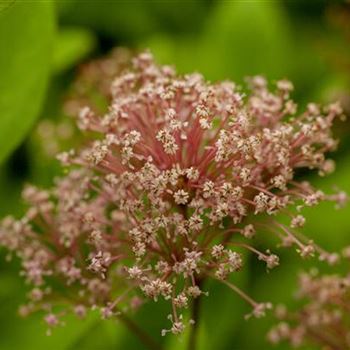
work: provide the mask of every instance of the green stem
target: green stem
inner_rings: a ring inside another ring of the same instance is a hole
[[[191,325],[189,338],[188,342],[187,347],[188,350],[195,350],[197,346],[197,340],[199,324],[199,320],[201,305],[201,301],[202,297],[200,296],[193,300],[191,311],[191,319],[195,322],[193,323],[195,324]],[[203,280],[197,280],[196,283],[200,289],[203,282]]]

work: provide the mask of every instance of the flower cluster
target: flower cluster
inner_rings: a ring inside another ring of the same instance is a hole
[[[297,114],[297,105],[288,97],[294,86],[287,80],[278,81],[274,91],[270,90],[265,79],[260,76],[248,79],[248,94],[229,81],[209,83],[199,74],[177,75],[172,67],[155,65],[151,53],[145,52],[134,58],[130,69],[113,79],[108,94],[110,104],[106,113],[100,114],[90,106],[83,107],[78,114],[78,126],[94,139],[89,146],[79,151],[64,152],[57,157],[71,170],[65,177],[58,179],[51,190],[44,191],[29,185],[22,194],[31,207],[20,221],[10,217],[4,219],[0,231],[0,243],[22,259],[22,274],[33,287],[28,304],[21,309],[23,314],[42,308],[48,312],[46,318],[51,327],[60,323],[54,313],[55,304],[70,302],[78,315],[83,316],[89,308],[100,308],[103,317],[110,317],[120,309],[137,307],[145,299],[167,299],[171,305],[170,328],[162,332],[180,333],[184,329],[183,310],[196,298],[202,295],[201,281],[210,277],[221,281],[252,305],[252,315],[259,317],[272,305],[254,301],[228,279],[244,266],[244,250],[251,252],[270,269],[279,265],[279,258],[268,249],[260,252],[253,243],[254,236],[268,230],[283,246],[294,247],[303,258],[317,254],[322,259],[334,264],[338,255],[328,253],[296,230],[306,222],[300,211],[306,206],[312,206],[324,200],[333,200],[340,206],[347,200],[343,192],[328,195],[312,187],[309,182],[295,180],[295,172],[300,168],[318,169],[321,176],[334,170],[333,162],[325,158],[325,153],[334,149],[338,143],[332,138],[330,129],[335,118],[343,113],[338,103],[323,108],[311,103],[302,114]],[[275,217],[278,212],[290,218],[290,225],[281,223]],[[252,215],[258,215],[265,219],[252,222]]]
[[[288,340],[293,347],[314,344],[318,345],[324,349],[336,350],[337,349],[350,349],[350,325],[349,314],[350,292],[350,275],[343,277],[336,275],[318,275],[316,270],[310,273],[304,273],[300,276],[298,297],[303,300],[304,304],[300,309],[294,312],[290,312],[282,305],[276,308],[276,316],[280,319],[280,323],[271,330],[268,335],[269,340],[273,343],[278,343],[284,340]]]

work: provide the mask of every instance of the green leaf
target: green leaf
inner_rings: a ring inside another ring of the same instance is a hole
[[[2,0],[0,3],[0,11],[2,11],[9,7],[15,3],[15,0]]]
[[[134,322],[156,342],[161,345],[166,341],[166,337],[161,337],[161,330],[168,327],[170,323],[166,316],[172,311],[168,301],[160,300],[156,302],[150,300],[134,313],[129,313],[128,316]],[[147,347],[142,343],[138,337],[122,324],[123,329],[119,336],[115,345],[115,349],[121,349],[136,350],[147,349]]]
[[[239,296],[233,291],[225,285],[218,281],[212,280],[208,285],[209,296],[203,300],[202,311],[200,316],[201,320],[199,330],[198,348],[205,350],[216,349],[229,350],[233,348],[234,342],[234,336],[238,325],[244,321],[244,315],[251,311],[249,305]],[[230,276],[231,282],[244,290],[245,288],[247,274],[245,268],[243,270]],[[220,321],[220,326],[217,325]]]
[[[118,349],[117,345],[118,339],[123,336],[125,332],[125,328],[123,324],[117,319],[105,320],[102,321],[99,314],[99,317],[95,323],[93,323],[91,327],[86,329],[80,335],[76,337],[75,341],[70,344],[66,349],[69,350],[83,349],[86,350],[94,350],[103,348],[103,350],[111,350]]]
[[[279,78],[289,74],[296,55],[292,49],[292,39],[287,18],[280,3],[276,2],[252,2],[237,1],[233,2],[217,2],[211,13],[201,34],[197,36],[182,38],[177,41],[163,34],[154,36],[147,44],[163,62],[175,63],[181,72],[198,71],[202,73],[209,79],[224,79],[231,78],[239,80],[248,75],[263,74],[270,78]]]
[[[287,19],[281,5],[277,2],[250,2],[239,1],[235,2],[221,2],[213,16],[209,21],[202,46],[205,50],[207,56],[203,63],[203,70],[211,77],[215,78],[219,72],[221,77],[230,74],[234,79],[239,79],[247,75],[264,74],[271,78],[280,76],[288,73],[288,54],[290,54],[290,36]],[[217,67],[213,62],[218,63]]]
[[[53,69],[55,73],[59,73],[70,68],[78,62],[85,57],[93,50],[96,45],[96,38],[93,33],[85,29],[79,28],[66,28],[59,31],[55,42],[55,46],[53,54]]]
[[[46,336],[47,326],[43,320],[44,313],[37,313],[25,318],[20,318],[17,313],[17,309],[24,301],[29,289],[25,284],[23,280],[18,274],[19,266],[19,261],[15,259],[5,262],[5,254],[0,254],[0,275],[1,282],[0,303],[2,306],[0,314],[1,329],[0,346],[0,350],[9,350],[13,349],[20,350],[42,350],[46,349],[55,350],[78,349],[73,347],[77,340],[87,335],[97,324],[101,323],[99,312],[89,312],[87,319],[81,320],[73,315],[62,316],[62,320],[67,324],[64,326],[55,328],[50,336]]]
[[[46,2],[15,2],[0,12],[0,130],[1,145],[0,150],[0,163],[17,147],[33,124],[40,111],[46,89],[50,68],[50,60],[51,48],[54,31],[54,21],[52,3]]]
[[[102,6],[93,1],[88,1],[70,0],[65,2],[64,6],[58,5],[61,21],[65,24],[70,25],[85,26],[107,37],[113,37],[124,42],[141,38],[153,31],[160,28],[151,11],[151,9],[148,3],[143,1],[139,2],[117,1],[104,1]]]

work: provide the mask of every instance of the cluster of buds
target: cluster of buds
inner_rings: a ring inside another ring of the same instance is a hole
[[[299,286],[298,297],[303,300],[303,306],[299,309],[293,312],[287,311],[286,307],[281,305],[276,308],[276,315],[280,322],[268,333],[268,339],[275,344],[285,340],[289,341],[293,347],[316,345],[323,349],[335,350],[346,349],[350,349],[350,323],[349,316],[350,294],[350,275],[343,277],[336,275],[318,275],[317,270],[301,274],[299,281]]]
[[[178,334],[185,328],[183,311],[193,300],[206,293],[201,286],[204,279],[213,278],[228,286],[252,306],[252,316],[261,317],[272,304],[257,302],[231,282],[235,274],[244,267],[244,251],[251,252],[270,269],[279,265],[279,257],[269,247],[262,252],[254,244],[254,235],[268,231],[276,237],[276,243],[293,248],[304,258],[317,254],[323,260],[334,263],[338,256],[327,252],[297,231],[306,221],[301,213],[303,207],[315,205],[322,200],[331,200],[342,206],[347,196],[342,192],[328,195],[316,189],[306,181],[298,182],[294,175],[299,168],[318,169],[321,175],[333,170],[333,163],[325,158],[325,153],[335,149],[337,142],[332,138],[331,127],[335,117],[343,115],[340,105],[333,104],[321,109],[317,104],[309,104],[304,112],[297,114],[297,105],[288,97],[293,87],[289,81],[280,80],[272,92],[264,78],[260,76],[248,79],[247,95],[231,81],[208,83],[199,73],[178,76],[172,67],[155,65],[151,53],[146,52],[133,59],[129,70],[112,80],[106,100],[111,102],[104,113],[98,113],[92,106],[86,106],[77,114],[78,126],[94,139],[89,146],[79,151],[62,153],[58,157],[70,170],[65,177],[58,179],[51,190],[45,191],[29,186],[24,192],[24,197],[31,206],[20,221],[10,217],[3,219],[0,231],[0,243],[21,258],[25,278],[38,292],[22,310],[26,313],[43,308],[49,313],[50,325],[60,324],[58,320],[52,322],[55,305],[70,302],[73,310],[81,317],[89,308],[100,308],[104,318],[112,316],[120,309],[134,308],[149,298],[156,301],[163,298],[169,301],[171,327],[162,331]],[[276,213],[290,217],[290,224],[279,223]],[[262,219],[249,222],[253,215]]]

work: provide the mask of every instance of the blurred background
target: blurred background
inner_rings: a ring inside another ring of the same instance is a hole
[[[135,51],[150,48],[158,62],[174,65],[180,73],[199,71],[209,80],[231,79],[241,85],[247,75],[262,74],[272,81],[281,78],[289,78],[295,85],[294,98],[301,108],[308,102],[328,102],[340,99],[346,114],[350,115],[350,4],[344,1],[329,0],[221,1],[208,0],[108,1],[83,1],[74,0],[35,2],[0,0],[0,217],[11,213],[21,214],[22,208],[20,193],[24,183],[31,182],[41,186],[50,186],[53,177],[61,172],[53,154],[70,148],[73,142],[71,122],[62,106],[72,88],[72,84],[87,62],[109,54],[114,47],[121,46]],[[27,289],[19,274],[19,263],[15,260],[6,263],[6,253],[0,250],[0,350],[10,349],[23,350],[123,349],[130,350],[143,348],[122,325],[112,321],[100,322],[93,313],[85,322],[68,317],[66,327],[55,330],[52,336],[47,337],[41,315],[22,320],[17,314],[17,308],[24,300]],[[249,310],[243,301],[223,286],[207,285],[212,297],[203,300],[202,318],[199,337],[199,349],[238,350],[267,349],[289,349],[288,345],[272,346],[266,342],[266,333],[272,324],[272,318],[245,321],[244,316]],[[281,266],[268,274],[259,264],[252,260],[238,276],[238,283],[257,300],[288,303],[293,306],[297,272],[308,269],[311,265],[297,258],[296,254],[280,250]],[[337,211],[328,203],[307,211],[305,233],[329,250],[338,250],[350,243],[350,207]],[[323,189],[332,190],[334,186],[350,193],[350,119],[335,126],[335,133],[340,140],[339,149],[332,156],[337,162],[336,172],[326,178],[318,178],[314,173],[302,175],[308,177]],[[186,342],[168,336],[161,340],[160,331],[165,321],[163,305],[145,305],[133,318],[164,343],[166,349],[183,349]]]

